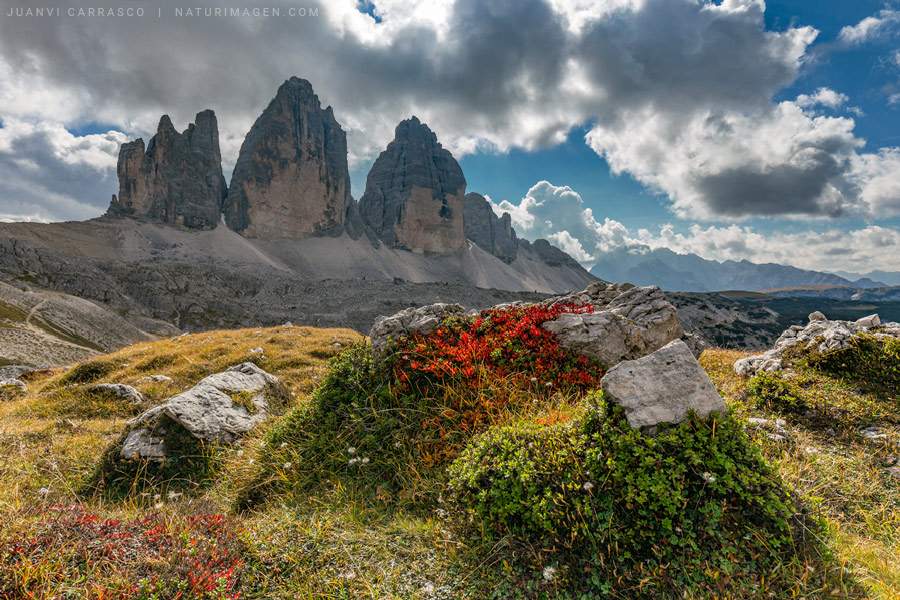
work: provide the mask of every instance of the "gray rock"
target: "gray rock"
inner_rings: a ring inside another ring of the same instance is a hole
[[[466,236],[464,226],[464,199],[466,182],[460,167],[449,151],[443,148],[432,131],[414,116],[397,125],[394,139],[375,161],[367,177],[366,190],[359,203],[362,220],[377,239],[389,246],[420,252],[451,253],[466,248]]]
[[[664,294],[655,286],[643,287],[618,286],[601,283],[593,285],[581,293],[556,299],[554,303],[559,302],[594,305],[594,312],[581,314],[567,313],[543,324],[543,328],[557,336],[561,345],[587,357],[598,360],[608,367],[612,367],[621,361],[635,359],[655,351],[672,341],[683,337],[684,333],[678,322],[676,310],[667,300]]]
[[[309,81],[293,77],[280,86],[275,97],[256,121],[242,144],[224,205],[225,220],[229,227],[247,237],[268,239],[297,238],[337,234],[344,230],[352,204],[347,156],[346,134],[335,118],[331,106],[323,109]]]
[[[13,388],[17,388],[17,390],[24,393],[28,391],[27,385],[22,381],[18,379],[4,379],[0,381],[0,388],[8,387]]]
[[[891,322],[882,324],[878,315],[874,314],[856,321],[827,320],[821,312],[816,311],[809,316],[809,323],[804,327],[793,326],[783,332],[776,342],[773,348],[760,355],[751,356],[736,361],[734,369],[737,374],[745,376],[753,376],[761,372],[771,373],[783,370],[785,365],[782,356],[785,351],[799,345],[806,349],[814,349],[821,353],[831,352],[847,348],[855,338],[864,333],[872,333],[877,336],[900,337],[900,324]],[[876,326],[879,331],[871,332]]]
[[[280,380],[264,371],[252,363],[243,363],[216,374],[206,377],[189,390],[171,397],[163,404],[150,409],[127,423],[133,429],[125,440],[132,443],[120,451],[123,458],[134,456],[147,458],[161,453],[165,457],[165,448],[151,448],[155,440],[163,436],[166,427],[183,427],[195,438],[210,442],[230,444],[268,418],[269,414],[269,405],[266,393],[269,385],[280,385]],[[248,394],[246,401],[236,402],[232,396],[239,393]]]
[[[170,382],[174,380],[170,377],[165,375],[157,374],[152,374],[140,378],[137,382],[154,382],[161,383]]]
[[[444,319],[454,316],[464,316],[466,312],[465,308],[457,304],[438,303],[418,308],[409,308],[390,316],[381,316],[376,319],[369,334],[373,349],[377,351],[380,350],[392,341],[416,333],[429,334],[438,328]]]
[[[886,471],[890,477],[897,481],[900,481],[900,467],[893,466],[886,469]]]
[[[145,397],[138,390],[131,386],[123,384],[100,383],[92,386],[88,389],[113,394],[118,398],[124,399],[134,404],[140,404],[145,401]]]
[[[507,263],[513,262],[516,258],[519,241],[511,225],[511,218],[509,213],[504,213],[502,217],[497,217],[487,200],[482,195],[475,193],[467,193],[464,198],[464,224],[465,236],[479,247]]]
[[[142,138],[122,145],[120,150],[117,169],[120,186],[118,198],[114,195],[108,213],[117,216],[135,216],[146,217],[193,229],[214,229],[220,221],[221,206],[226,192],[226,185],[222,170],[216,117],[213,111],[207,110],[197,114],[195,121],[182,134],[176,131],[167,115],[161,118],[157,132],[151,139],[145,151]]]
[[[142,428],[131,431],[127,434],[120,452],[120,458],[127,460],[149,460],[155,462],[163,462],[167,456],[166,452],[167,448],[163,436],[164,431],[160,431],[154,436],[148,428]]]
[[[8,365],[0,367],[0,380],[12,379],[16,379],[26,372],[37,369],[33,367],[22,365]]]
[[[628,423],[632,428],[652,430],[661,423],[677,424],[687,419],[688,411],[692,409],[701,417],[706,417],[713,412],[725,414],[727,410],[713,383],[696,360],[687,345],[680,340],[675,340],[645,357],[620,363],[614,367],[601,379],[600,386],[606,397],[612,402],[624,408]]]

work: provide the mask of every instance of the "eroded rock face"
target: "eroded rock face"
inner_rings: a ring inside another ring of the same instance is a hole
[[[256,121],[242,144],[224,206],[225,219],[229,227],[247,237],[272,239],[283,238],[298,238],[339,233],[344,228],[351,202],[346,135],[335,118],[331,106],[323,109],[309,82],[293,76],[280,87],[275,97]]]
[[[853,321],[829,320],[822,312],[816,311],[809,315],[809,323],[805,326],[792,326],[783,332],[776,342],[773,348],[760,355],[752,356],[735,361],[734,370],[738,375],[753,376],[761,372],[772,373],[782,370],[785,366],[782,357],[785,351],[800,344],[806,349],[814,348],[821,353],[839,350],[847,348],[860,333],[872,333],[877,336],[900,337],[900,323],[892,322],[882,323],[879,316],[875,314]]]
[[[676,309],[667,300],[664,293],[656,286],[634,287],[629,284],[619,285],[600,282],[579,293],[548,299],[547,304],[592,304],[595,312],[580,314],[566,313],[553,320],[543,324],[543,328],[557,336],[561,345],[587,357],[598,360],[609,368],[624,360],[635,359],[655,351],[674,340],[679,340],[685,335],[678,322]]]
[[[459,304],[453,304],[438,303],[418,308],[409,308],[390,316],[377,317],[369,334],[374,351],[379,350],[392,341],[416,333],[429,334],[439,327],[444,319],[454,316],[463,316],[467,310]]]
[[[601,380],[600,385],[606,398],[624,408],[627,421],[632,428],[653,431],[661,423],[679,424],[688,418],[688,410],[693,410],[702,418],[714,412],[724,415],[727,410],[714,385],[684,342],[675,340],[648,355],[638,359],[621,362],[610,370]]]
[[[464,218],[465,234],[467,238],[480,247],[508,264],[515,260],[519,243],[516,234],[511,225],[511,218],[509,213],[504,213],[501,217],[497,217],[487,200],[482,195],[475,193],[469,193],[465,195]]]
[[[189,390],[171,397],[163,404],[150,409],[127,423],[133,428],[126,437],[119,456],[127,460],[138,458],[153,460],[164,460],[167,456],[164,440],[168,427],[182,427],[195,438],[209,442],[230,444],[269,417],[269,399],[266,394],[270,387],[282,385],[280,380],[264,371],[252,363],[243,363],[216,374],[206,377]]]
[[[217,122],[214,112],[207,110],[197,114],[195,121],[183,133],[178,133],[167,114],[161,118],[157,132],[151,139],[145,150],[143,140],[139,139],[122,145],[118,158],[117,171],[120,187],[118,197],[114,196],[108,212],[113,215],[147,217],[167,223],[194,229],[213,229],[219,223],[222,204],[227,188],[222,171]]]
[[[466,243],[464,223],[465,191],[466,182],[460,167],[449,151],[443,149],[435,134],[414,116],[397,125],[394,139],[378,157],[368,175],[365,193],[360,201],[359,208],[363,223],[372,230],[376,238],[389,246],[419,252],[450,253],[463,249]]]

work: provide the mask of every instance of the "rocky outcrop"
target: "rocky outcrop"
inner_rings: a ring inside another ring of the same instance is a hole
[[[224,206],[225,219],[229,227],[247,237],[272,239],[283,238],[299,238],[339,233],[344,228],[352,202],[347,157],[346,134],[336,120],[331,107],[323,109],[309,82],[293,76],[279,88],[275,97],[256,121],[242,144]]]
[[[779,337],[773,348],[760,355],[752,356],[736,361],[734,369],[738,375],[753,376],[760,372],[773,373],[786,368],[782,355],[788,350],[796,346],[822,353],[846,349],[859,334],[869,333],[881,337],[900,337],[900,323],[892,322],[882,323],[878,315],[874,314],[854,321],[828,320],[823,313],[816,311],[809,315],[809,323],[805,326],[792,326]]]
[[[598,360],[609,368],[624,360],[635,359],[655,351],[671,342],[682,338],[684,333],[678,322],[676,309],[657,286],[635,287],[628,284],[619,285],[602,282],[593,285],[582,292],[549,299],[544,303],[551,305],[556,303],[581,305],[591,304],[595,311],[581,314],[565,313],[555,319],[544,323],[543,328],[556,335],[562,346],[571,349],[584,356]]]
[[[243,363],[216,374],[206,377],[189,390],[170,398],[163,404],[150,409],[127,423],[131,428],[124,441],[119,454],[123,460],[142,459],[160,462],[170,455],[165,440],[171,433],[167,428],[176,427],[184,428],[194,438],[208,442],[230,444],[268,418],[271,398],[267,394],[273,387],[282,386],[279,379],[267,373],[252,363]]]
[[[26,393],[28,390],[27,384],[22,381],[18,379],[13,378],[11,379],[4,379],[0,380],[0,390],[8,389],[16,393]]]
[[[511,225],[511,218],[509,213],[504,213],[501,217],[497,217],[486,198],[475,192],[464,195],[464,228],[466,237],[478,246],[502,260],[508,264],[515,260],[519,243],[516,234]]]
[[[197,114],[195,121],[182,133],[178,133],[167,114],[161,118],[157,132],[151,139],[145,151],[143,139],[121,145],[117,168],[120,187],[118,197],[114,195],[108,213],[112,215],[145,217],[193,229],[213,229],[219,223],[222,203],[227,189],[221,166],[221,158],[216,117],[213,111],[207,110]]]
[[[450,253],[463,249],[467,243],[464,222],[465,190],[466,182],[460,167],[449,151],[444,149],[433,132],[413,116],[397,125],[394,139],[378,157],[368,175],[365,193],[361,199],[359,207],[363,222],[371,229],[377,239],[391,247],[401,248],[417,252]]]
[[[114,395],[116,398],[123,399],[134,404],[142,404],[145,400],[144,396],[135,388],[131,386],[123,384],[100,383],[90,387],[91,392],[92,391]]]
[[[369,334],[373,349],[378,351],[393,340],[411,335],[416,332],[426,335],[438,328],[444,319],[454,316],[463,316],[467,309],[457,304],[438,303],[418,308],[409,308],[390,316],[381,316],[376,319]]]
[[[622,362],[615,366],[601,379],[600,386],[607,400],[623,407],[629,426],[651,432],[662,423],[679,424],[687,419],[689,410],[695,411],[699,417],[706,417],[713,412],[723,415],[728,411],[715,386],[684,342],[676,339],[652,353],[639,359]]]

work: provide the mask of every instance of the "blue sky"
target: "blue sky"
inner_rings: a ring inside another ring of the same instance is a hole
[[[320,4],[315,18],[177,18],[168,3],[140,2],[152,16],[127,20],[7,17],[9,10],[32,6],[23,0],[0,1],[0,219],[53,221],[101,215],[117,185],[114,169],[118,144],[141,135],[148,142],[163,112],[182,130],[205,107],[217,111],[226,176],[234,163],[243,136],[283,80],[295,74],[310,80],[324,105],[329,104],[348,133],[353,195],[362,196],[367,171],[401,119],[417,114],[459,159],[471,190],[490,197],[498,212],[509,211],[522,238],[546,237],[589,266],[596,254],[622,247],[641,249],[665,247],[710,258],[781,262],[809,268],[858,271],[900,268],[900,75],[900,2],[888,1],[636,0],[337,0]],[[296,0],[273,0],[271,6],[287,10]],[[203,8],[235,4],[202,0]]]

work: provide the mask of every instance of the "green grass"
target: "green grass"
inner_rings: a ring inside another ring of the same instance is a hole
[[[309,420],[313,391],[326,379],[328,359],[360,338],[350,331],[303,328],[271,328],[213,332],[136,345],[89,361],[69,371],[55,370],[30,379],[28,393],[0,404],[0,540],[52,534],[26,572],[18,562],[16,576],[31,576],[36,598],[95,597],[99,585],[115,587],[167,572],[172,582],[184,581],[194,567],[177,542],[161,556],[150,545],[123,557],[84,558],[80,553],[83,530],[56,529],[47,519],[58,505],[80,504],[100,518],[162,522],[183,541],[198,536],[189,519],[199,513],[227,514],[234,537],[222,542],[235,562],[227,593],[240,592],[242,598],[471,598],[596,598],[608,589],[612,598],[683,596],[681,586],[664,587],[665,578],[699,578],[705,581],[685,597],[896,598],[900,596],[900,487],[885,467],[900,450],[900,413],[895,397],[847,375],[806,366],[772,386],[755,386],[733,373],[732,364],[746,353],[710,350],[700,359],[732,410],[728,423],[745,461],[764,460],[773,477],[784,481],[793,507],[790,547],[754,578],[744,548],[737,548],[734,561],[667,574],[664,562],[633,562],[593,541],[597,555],[573,561],[571,534],[567,521],[572,505],[539,514],[541,524],[551,514],[552,535],[523,535],[521,528],[503,526],[447,490],[446,467],[476,434],[497,441],[501,427],[539,437],[583,419],[584,406],[575,398],[550,395],[501,412],[454,444],[454,454],[435,458],[435,438],[391,425],[391,434],[404,433],[398,448],[365,429],[378,424],[364,403],[347,401],[343,432],[316,440],[310,433],[327,431],[322,423]],[[83,493],[103,456],[121,437],[127,419],[139,409],[108,397],[92,397],[86,388],[99,381],[134,385],[155,403],[192,386],[198,379],[248,359],[286,380],[288,412],[230,447],[216,449],[214,469],[191,468],[192,485],[183,490],[171,478],[147,487],[145,474],[130,474],[123,494]],[[647,471],[647,496],[616,509],[640,523],[643,536],[658,519],[638,512],[678,497],[672,484],[656,489],[673,471]],[[739,429],[746,417],[785,418],[789,439],[775,442],[760,431],[742,439]],[[621,473],[639,473],[666,436],[638,452],[622,455]],[[0,599],[10,583],[13,564],[0,550]],[[543,472],[576,472],[561,458],[538,463]],[[248,488],[264,491],[249,510],[234,511]],[[879,426],[886,437],[871,442],[858,432],[866,426]],[[457,417],[442,416],[440,431],[452,436]],[[472,462],[473,473],[485,475],[472,490],[481,491],[491,475]],[[613,569],[629,584],[604,587]],[[369,456],[367,467],[350,468],[350,456]],[[170,375],[172,382],[141,381],[148,374]],[[613,530],[627,536],[626,520],[613,518]],[[703,463],[710,463],[709,431],[694,440],[707,439]],[[615,493],[619,488],[596,483],[595,493]],[[205,551],[199,553],[204,569],[217,560]],[[788,396],[802,399],[802,405],[781,401]],[[247,350],[263,346],[265,359]],[[700,485],[692,468],[688,486]],[[544,489],[552,490],[557,479],[548,478]],[[733,535],[728,528],[705,535]],[[767,540],[749,539],[750,548]],[[686,429],[667,435],[688,436]]]

